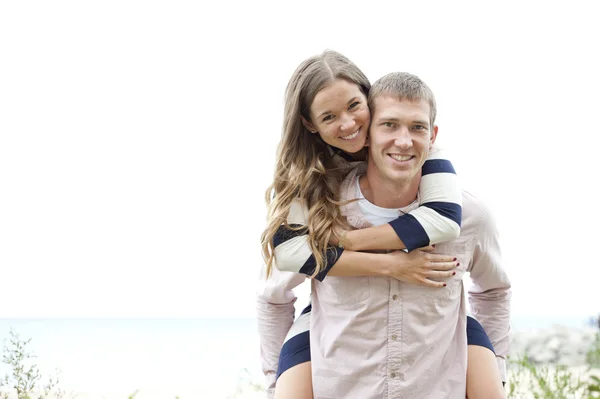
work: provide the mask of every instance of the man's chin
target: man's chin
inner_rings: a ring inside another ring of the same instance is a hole
[[[388,171],[384,173],[388,178],[390,180],[396,182],[400,184],[405,184],[411,182],[415,177],[416,179],[416,173],[413,171],[405,171],[391,170],[393,171]]]

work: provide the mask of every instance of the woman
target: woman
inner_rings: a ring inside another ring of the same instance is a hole
[[[389,275],[403,281],[444,289],[444,282],[432,280],[450,277],[457,265],[455,257],[430,253],[432,244],[456,238],[460,232],[460,191],[456,185],[454,171],[449,161],[442,159],[438,151],[433,151],[424,166],[419,196],[420,207],[384,226],[349,231],[339,207],[339,186],[347,170],[366,159],[365,146],[370,119],[367,99],[370,83],[362,72],[350,61],[339,53],[327,51],[303,62],[296,70],[287,87],[284,124],[273,185],[268,191],[269,223],[262,237],[263,252],[267,263],[267,275],[271,273],[274,265],[279,269],[307,275],[321,280],[327,275],[346,276]],[[312,397],[308,332],[309,306],[293,325],[283,345],[279,361],[276,397]],[[467,372],[467,397],[504,397],[492,346],[482,327],[476,320],[469,318],[467,329],[469,348],[469,366]],[[401,251],[385,254],[358,252],[364,250],[396,250],[405,248],[412,252],[406,253]],[[306,218],[299,217],[304,208],[309,210]],[[308,226],[297,222],[308,219]]]

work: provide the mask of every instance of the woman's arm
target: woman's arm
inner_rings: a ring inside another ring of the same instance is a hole
[[[439,279],[448,278],[455,274],[454,270],[458,265],[454,256],[430,253],[434,247],[426,247],[407,253],[403,251],[396,251],[386,254],[373,254],[345,250],[335,266],[330,269],[328,276],[381,276],[390,277],[408,283],[438,288],[446,286],[443,282],[431,280],[432,278]]]
[[[275,384],[280,352],[284,340],[294,321],[295,309],[294,305],[296,298],[293,289],[305,281],[306,277],[299,274],[283,273],[278,270],[273,270],[269,278],[266,277],[266,268],[263,267],[257,288],[256,305],[256,312],[259,336],[261,366],[266,379],[267,394],[270,399],[274,396]]]
[[[434,277],[448,277],[457,265],[453,256],[429,253],[433,248],[424,249],[410,253],[398,252],[387,254],[366,253],[347,250],[332,245],[327,250],[328,266],[314,277],[321,282],[327,275],[336,276],[384,276],[396,278],[402,281],[439,287],[444,285],[428,279]],[[274,238],[275,267],[281,271],[297,273],[308,276],[314,274],[316,262],[308,241],[305,212],[300,201],[296,201],[292,204],[288,217],[288,226],[296,229],[292,230],[285,225],[281,225]]]
[[[312,277],[316,267],[316,261],[308,240],[307,213],[300,200],[295,200],[291,205],[287,220],[287,226],[282,224],[276,233],[273,242],[275,258],[274,263],[275,267],[281,271],[297,273]],[[327,266],[314,277],[321,282],[336,265],[336,275],[358,276],[383,275],[385,266],[381,263],[381,254],[361,253],[345,250],[337,246],[331,245],[326,250]]]
[[[452,164],[449,160],[445,159],[439,149],[433,148],[422,168],[422,175],[419,190],[420,207],[385,225],[346,232],[341,243],[345,248],[358,251],[367,250],[404,249],[412,250],[418,248],[457,238],[460,233],[460,226],[462,214],[462,191],[458,183],[456,173]]]

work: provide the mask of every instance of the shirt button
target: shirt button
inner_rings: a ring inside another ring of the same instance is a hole
[[[395,378],[396,376],[396,374],[395,373],[391,373],[390,376],[391,378]]]
[[[392,297],[393,300],[397,300],[398,296],[399,295],[394,294]]]
[[[396,341],[395,340],[397,339],[397,335],[393,335],[391,336],[392,340]]]

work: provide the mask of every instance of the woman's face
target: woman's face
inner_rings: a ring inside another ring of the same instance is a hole
[[[315,97],[310,107],[310,121],[303,120],[305,125],[312,133],[318,133],[326,143],[351,154],[360,151],[365,145],[370,122],[370,113],[366,98],[359,86],[344,79],[336,79],[333,83],[322,89]]]

